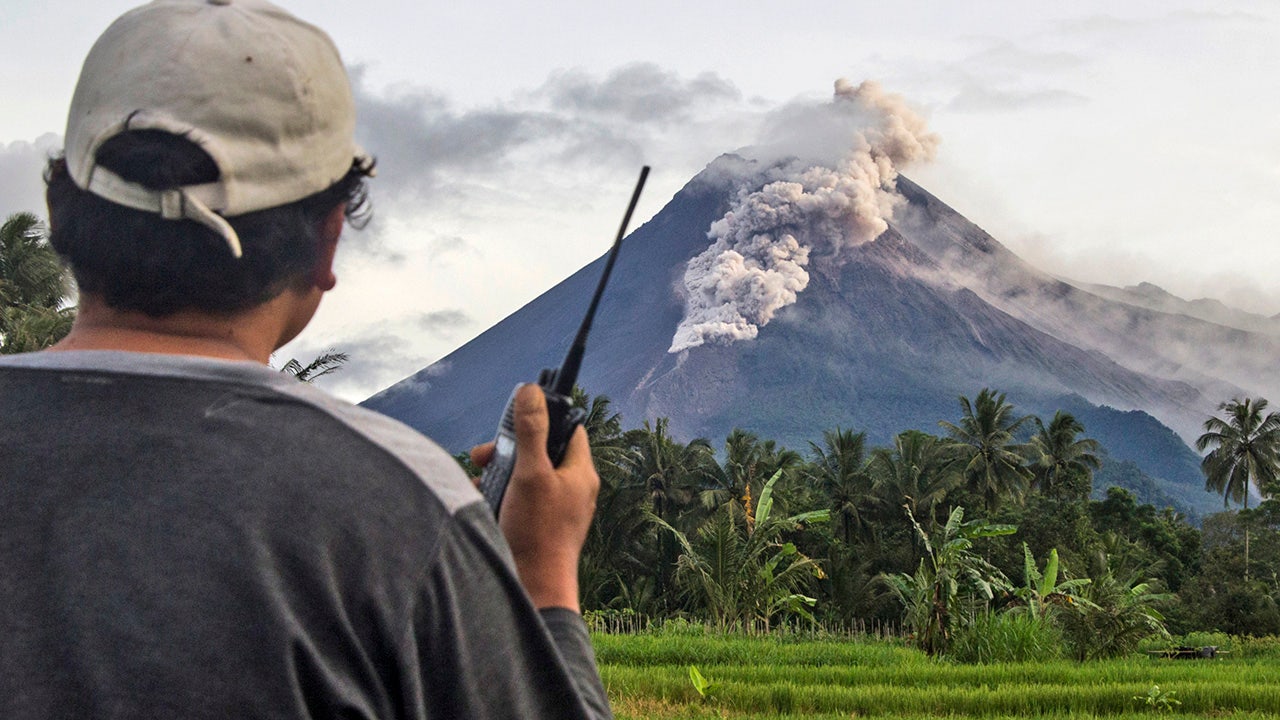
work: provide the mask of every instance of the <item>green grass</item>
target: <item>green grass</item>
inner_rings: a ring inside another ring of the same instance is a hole
[[[1167,714],[1182,717],[1243,718],[1280,717],[1280,659],[1235,657],[1212,661],[1168,661],[1140,656],[1082,664],[1067,660],[971,665],[932,660],[911,649],[890,642],[813,640],[656,634],[634,636],[598,635],[594,638],[604,680],[618,718],[827,718],[892,717],[898,720],[925,718],[1149,718]],[[1181,702],[1165,712],[1147,706],[1134,696],[1144,696],[1155,684]],[[716,687],[710,702],[699,696],[689,679],[688,665],[694,665]]]

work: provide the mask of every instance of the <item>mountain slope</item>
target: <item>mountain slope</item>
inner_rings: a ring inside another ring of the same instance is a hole
[[[1141,374],[1184,382],[1200,397],[1188,394],[1172,405],[1156,399],[1144,406],[1189,441],[1199,433],[1201,422],[1225,400],[1246,395],[1280,396],[1280,375],[1274,370],[1274,359],[1280,355],[1280,336],[1218,324],[1198,317],[1159,310],[1094,294],[1030,266],[982,230],[906,178],[900,178],[898,189],[911,203],[899,224],[915,243],[937,260],[946,272],[992,303],[1029,324],[1078,347],[1096,351]]]
[[[1268,317],[1234,308],[1214,299],[1204,298],[1189,301],[1179,297],[1151,283],[1143,282],[1137,285],[1121,288],[1097,284],[1082,284],[1077,286],[1091,293],[1109,299],[1169,314],[1184,315],[1224,326],[1252,332],[1280,336],[1280,316]]]
[[[908,206],[877,239],[840,254],[810,257],[808,286],[751,340],[666,352],[685,308],[676,289],[688,260],[708,247],[707,228],[725,213],[741,182],[759,169],[726,155],[689,183],[659,214],[626,238],[591,337],[579,382],[590,394],[608,394],[630,427],[650,418],[669,417],[672,433],[686,440],[700,435],[717,442],[737,426],[802,450],[829,428],[864,429],[872,442],[882,444],[907,427],[938,433],[937,421],[959,417],[959,395],[972,397],[985,386],[1003,390],[1019,409],[1049,418],[1067,402],[1116,459],[1136,462],[1148,473],[1184,488],[1200,483],[1196,456],[1184,445],[1155,458],[1143,448],[1166,447],[1171,433],[1154,418],[1192,419],[1209,402],[1203,387],[1173,373],[1171,379],[1113,359],[1095,335],[1115,334],[1115,320],[1154,311],[1108,301],[1036,271],[921,188],[899,178]],[[512,385],[535,378],[540,367],[558,365],[572,338],[603,265],[601,257],[436,364],[368,399],[365,405],[407,422],[456,452],[489,438]],[[1065,307],[1073,314],[1068,322],[1052,316]],[[1020,297],[1035,300],[1035,307],[1019,306]],[[1076,325],[1098,325],[1096,332],[1079,330]]]

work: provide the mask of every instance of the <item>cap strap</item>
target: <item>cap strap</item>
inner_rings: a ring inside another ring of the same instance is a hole
[[[106,168],[94,166],[84,189],[109,201],[135,209],[155,213],[166,219],[188,219],[203,225],[216,233],[226,241],[233,257],[239,259],[242,255],[242,247],[237,234],[226,219],[212,211],[207,204],[197,197],[201,191],[215,186],[203,185],[156,191],[126,180]]]

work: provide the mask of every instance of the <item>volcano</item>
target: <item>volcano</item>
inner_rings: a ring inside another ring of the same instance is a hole
[[[1037,270],[920,186],[899,175],[895,188],[903,203],[877,238],[839,253],[809,257],[809,284],[752,339],[667,352],[686,309],[679,287],[688,261],[708,248],[708,229],[767,168],[735,155],[725,155],[691,180],[659,213],[625,239],[588,344],[578,384],[591,395],[608,395],[628,428],[664,416],[674,437],[720,439],[737,427],[802,451],[835,427],[865,431],[870,442],[884,445],[905,428],[939,433],[938,420],[957,421],[960,398],[988,387],[1004,392],[1019,412],[1050,418],[1059,408],[1073,413],[1116,461],[1130,461],[1159,482],[1162,492],[1195,513],[1220,509],[1221,499],[1204,492],[1196,454],[1185,444],[1224,399],[1267,391],[1268,366],[1280,353],[1280,336],[1265,322],[1242,328],[1214,321],[1214,315],[1179,313],[1177,303],[1155,293],[1078,285]],[[604,265],[602,256],[441,360],[364,401],[365,406],[401,420],[456,453],[491,438],[502,406],[513,385],[536,378],[539,368],[557,366],[570,344]]]

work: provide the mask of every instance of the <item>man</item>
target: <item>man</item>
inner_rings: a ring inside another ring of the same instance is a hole
[[[586,437],[579,428],[559,469],[546,458],[546,402],[537,387],[522,388],[515,411],[519,458],[498,527],[471,482],[443,450],[396,422],[337,401],[268,368],[269,355],[304,329],[334,278],[334,256],[345,217],[361,217],[373,162],[353,141],[354,109],[344,68],[328,36],[262,0],[160,0],[122,16],[99,39],[86,60],[71,106],[64,153],[47,170],[52,244],[69,263],[81,288],[78,318],[67,338],[50,350],[0,362],[0,712],[2,718],[371,718],[608,717],[609,711],[577,603],[577,564],[599,489]],[[486,463],[493,447],[480,446],[472,458]]]

